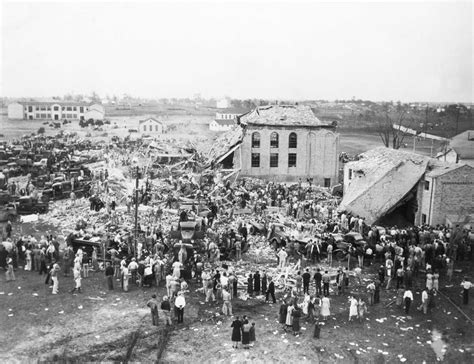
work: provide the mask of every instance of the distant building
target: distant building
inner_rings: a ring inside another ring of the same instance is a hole
[[[215,120],[212,121],[209,126],[210,130],[215,131],[225,131],[230,130],[233,126],[237,124],[238,118],[250,111],[248,109],[240,108],[227,108],[225,109],[219,109],[216,113]]]
[[[344,195],[338,210],[349,212],[354,215],[364,217],[368,224],[385,224],[402,226],[408,224],[455,224],[468,221],[474,217],[474,170],[471,166],[460,164],[443,163],[433,158],[409,152],[380,147],[361,154],[359,160],[347,163],[344,167]]]
[[[94,111],[94,120],[101,118],[101,121],[104,117],[105,113],[103,107],[98,104],[90,104],[82,102],[64,101],[33,101],[21,101],[12,103],[8,105],[8,119],[14,119],[37,120],[74,120],[89,119],[85,116],[89,110]],[[101,117],[99,114],[101,112]]]
[[[215,142],[209,153],[215,163],[222,163],[225,168],[240,169],[240,177],[250,176],[280,182],[293,182],[301,179],[304,183],[309,178],[313,184],[328,187],[336,184],[338,174],[339,136],[335,131],[335,124],[322,122],[314,115],[311,108],[306,106],[286,105],[271,105],[258,108],[240,118],[240,125],[235,126]]]
[[[464,163],[474,167],[474,130],[468,130],[464,132],[453,137],[445,150],[437,155],[436,158],[439,160],[451,163]]]
[[[139,121],[139,126],[138,130],[140,134],[144,135],[144,134],[152,136],[162,135],[164,132],[164,126],[163,122],[152,117],[150,117]]]
[[[91,119],[96,120],[104,120],[105,112],[105,110],[103,106],[99,104],[94,104],[90,106],[89,106],[88,110],[85,113],[84,118],[87,120]]]

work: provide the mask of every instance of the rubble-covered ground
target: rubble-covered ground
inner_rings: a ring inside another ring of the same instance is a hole
[[[392,304],[386,307],[394,298],[395,290],[381,293],[381,304],[370,307],[364,322],[348,322],[348,295],[332,296],[331,317],[322,327],[320,339],[313,339],[313,325],[302,320],[301,336],[296,337],[284,331],[278,321],[279,304],[264,303],[263,297],[233,300],[234,315],[247,315],[256,325],[256,344],[250,350],[233,349],[231,342],[231,318],[221,316],[221,303],[205,303],[199,286],[192,282],[187,298],[184,325],[175,325],[168,331],[164,325],[153,327],[146,302],[154,292],[160,297],[166,294],[164,284],[158,288],[139,288],[132,286],[130,292],[106,291],[103,273],[93,273],[83,280],[83,293],[73,294],[67,292],[73,288],[72,277],[59,277],[60,295],[53,296],[43,277],[34,272],[26,272],[18,269],[16,282],[2,282],[0,288],[0,319],[1,335],[0,359],[4,362],[33,360],[108,361],[177,362],[290,362],[355,363],[359,362],[380,363],[388,362],[427,363],[436,362],[437,356],[444,355],[444,362],[473,363],[474,336],[471,324],[444,298],[438,295],[434,311],[426,316],[415,309],[420,299],[420,291],[416,292],[410,318],[406,317],[402,309]],[[234,267],[241,282],[247,272],[275,265],[271,252],[264,248],[257,257],[253,248],[244,261]],[[453,288],[442,288],[457,304],[461,302],[459,283],[461,276],[457,273]],[[350,292],[356,294],[363,291],[351,278]],[[432,346],[437,332],[441,333],[442,341],[437,342],[437,355]],[[365,287],[370,278],[373,268],[368,268],[363,281]],[[460,306],[472,318],[472,302],[470,307]],[[465,263],[459,269],[469,269]],[[277,300],[283,294],[277,290]]]

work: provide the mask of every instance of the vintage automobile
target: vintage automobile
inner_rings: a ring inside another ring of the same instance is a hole
[[[16,207],[13,203],[9,203],[5,205],[0,207],[0,222],[10,221],[12,222],[16,220],[17,216],[17,211]]]
[[[19,215],[23,215],[41,213],[46,213],[49,208],[49,203],[36,199],[31,198],[33,197],[27,196],[23,196],[19,198],[17,205],[17,212]]]
[[[359,248],[365,251],[367,246],[367,242],[363,238],[362,234],[355,232],[350,232],[345,235],[338,233],[331,234],[333,240],[335,245],[334,246],[333,254],[336,260],[341,260],[346,258],[348,254],[355,254],[356,249]]]
[[[293,237],[293,240],[299,243],[303,246],[306,245],[311,238],[308,236],[301,238],[297,236],[292,234],[290,227],[286,225],[278,223],[273,223],[270,227],[268,232],[267,239],[271,246],[275,249],[286,246],[292,237]]]
[[[49,199],[56,200],[65,199],[70,197],[71,192],[74,192],[77,198],[85,197],[89,197],[90,183],[77,183],[74,187],[74,191],[72,188],[72,183],[69,181],[62,181],[53,183],[51,187],[47,189],[43,190],[43,195],[48,197]]]
[[[202,222],[202,218],[196,218],[195,220],[183,221],[173,224],[172,225],[170,233],[170,238],[173,239],[181,240],[185,243],[189,243],[192,240],[196,240],[203,239],[205,235],[205,232],[201,230]]]

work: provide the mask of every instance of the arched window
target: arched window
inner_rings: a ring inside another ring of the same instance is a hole
[[[278,133],[274,132],[270,134],[270,148],[279,148],[279,137]]]
[[[256,132],[252,133],[252,148],[260,148],[260,133]]]
[[[297,148],[297,134],[293,132],[289,134],[289,148]]]

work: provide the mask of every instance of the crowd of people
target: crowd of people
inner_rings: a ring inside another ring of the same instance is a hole
[[[105,203],[103,212],[109,226],[105,231],[86,221],[66,237],[64,247],[52,233],[38,238],[15,234],[9,223],[4,232],[5,239],[0,246],[0,267],[4,268],[7,281],[14,281],[16,268],[44,275],[54,294],[65,292],[59,281],[72,272],[74,283],[67,290],[75,294],[83,293],[82,280],[88,278],[90,272],[104,272],[106,287],[112,291],[118,288],[124,292],[141,287],[165,288],[166,294],[159,300],[154,293],[146,305],[151,309],[152,325],[158,325],[161,312],[167,325],[171,324],[173,315],[179,325],[184,322],[184,312],[190,293],[190,284],[198,287],[205,302],[221,302],[221,314],[231,317],[236,313],[232,306],[236,299],[258,299],[275,304],[280,298],[279,321],[285,329],[299,336],[302,317],[315,324],[314,334],[319,336],[320,322],[331,317],[332,295],[347,296],[350,321],[363,320],[370,307],[379,303],[381,290],[396,291],[396,303],[408,315],[414,300],[414,291],[423,290],[417,308],[426,315],[434,306],[440,283],[451,284],[456,262],[474,259],[472,232],[464,227],[431,226],[397,227],[368,226],[363,218],[337,211],[337,200],[321,188],[301,183],[290,185],[244,179],[234,184],[217,173],[213,177],[199,180],[183,175],[147,181],[140,193],[140,202],[150,206],[146,213],[141,212],[137,231],[134,235],[134,195],[116,198],[108,181],[108,173],[105,169],[92,174],[92,195]],[[241,275],[237,269],[246,252],[260,239],[265,242],[263,248],[269,249],[266,239],[275,223],[286,224],[292,232],[271,248],[277,262]],[[232,340],[237,348],[239,341],[247,349],[255,336],[255,328],[244,315],[242,321],[237,316],[232,323]],[[350,232],[359,233],[365,240],[350,245],[344,255],[345,267],[335,262],[341,236]],[[173,225],[192,221],[196,222],[195,232],[203,233],[202,239],[172,238]],[[125,150],[107,153],[108,166],[114,168],[128,161]],[[74,244],[78,237],[88,237],[101,236],[101,244],[91,247]],[[180,197],[192,202],[191,207],[171,212]],[[469,299],[470,280],[466,276],[462,283],[465,305]],[[369,271],[376,274],[368,283],[362,279]],[[96,210],[97,204],[91,200],[91,210]],[[127,207],[119,213],[115,210],[121,205]]]

